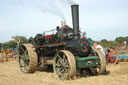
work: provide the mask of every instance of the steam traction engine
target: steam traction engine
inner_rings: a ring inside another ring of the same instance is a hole
[[[37,70],[36,69],[40,67],[40,68],[45,69],[47,66],[51,65],[51,66],[53,65],[54,72],[55,72],[59,79],[63,80],[72,79],[78,70],[85,69],[87,69],[94,74],[102,74],[104,71],[106,67],[106,63],[104,55],[101,51],[92,49],[89,43],[86,39],[80,39],[79,26],[79,12],[78,5],[73,5],[71,6],[72,10],[73,28],[73,29],[66,25],[62,26],[61,28],[57,27],[57,31],[56,34],[46,35],[45,33],[43,34],[37,34],[33,40],[32,44],[23,44],[19,47],[18,51],[19,53],[18,60],[19,66],[22,72],[27,73],[33,73]]]

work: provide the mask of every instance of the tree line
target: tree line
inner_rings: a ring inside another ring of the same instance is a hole
[[[34,38],[31,37],[27,39],[25,36],[12,36],[11,38],[13,39],[3,43],[0,43],[0,48],[16,48],[16,46],[21,44],[28,43],[29,43],[30,40]],[[128,42],[128,36],[124,37],[118,37],[113,41],[108,41],[107,39],[103,39],[100,41],[98,41],[100,45],[101,44],[103,47],[107,48],[105,47],[112,47],[119,46],[124,43],[124,41]],[[90,38],[87,39],[91,42],[92,45],[94,41],[95,43],[95,41]],[[127,45],[128,45],[128,44],[127,43]]]
[[[118,37],[113,41],[109,41],[105,39],[102,39],[99,43],[104,47],[112,47],[124,45],[124,43],[125,41],[128,46],[128,36],[125,37]]]
[[[28,40],[25,36],[12,36],[11,38],[13,39],[3,43],[0,43],[0,48],[15,48],[19,45],[21,44],[28,43],[29,38]]]

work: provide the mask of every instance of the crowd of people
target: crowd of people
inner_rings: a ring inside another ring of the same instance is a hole
[[[8,61],[10,59],[15,60],[16,58],[16,53],[17,55],[16,49],[5,49],[1,48],[0,51],[0,59],[3,63],[4,60]]]

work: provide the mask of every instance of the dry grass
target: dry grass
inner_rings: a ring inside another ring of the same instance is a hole
[[[128,63],[126,62],[120,63],[116,65],[107,65],[107,69],[110,70],[110,74],[106,75],[94,76],[78,78],[74,80],[63,81],[59,80],[58,79],[55,75],[54,73],[41,72],[37,71],[36,73],[32,74],[23,74],[18,67],[18,65],[16,61],[9,61],[7,62],[0,62],[0,85],[128,85]]]

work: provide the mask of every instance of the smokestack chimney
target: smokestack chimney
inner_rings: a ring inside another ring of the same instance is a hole
[[[79,5],[74,4],[76,5],[71,5],[72,15],[73,29],[74,36],[74,40],[79,39],[80,38],[79,29]]]

